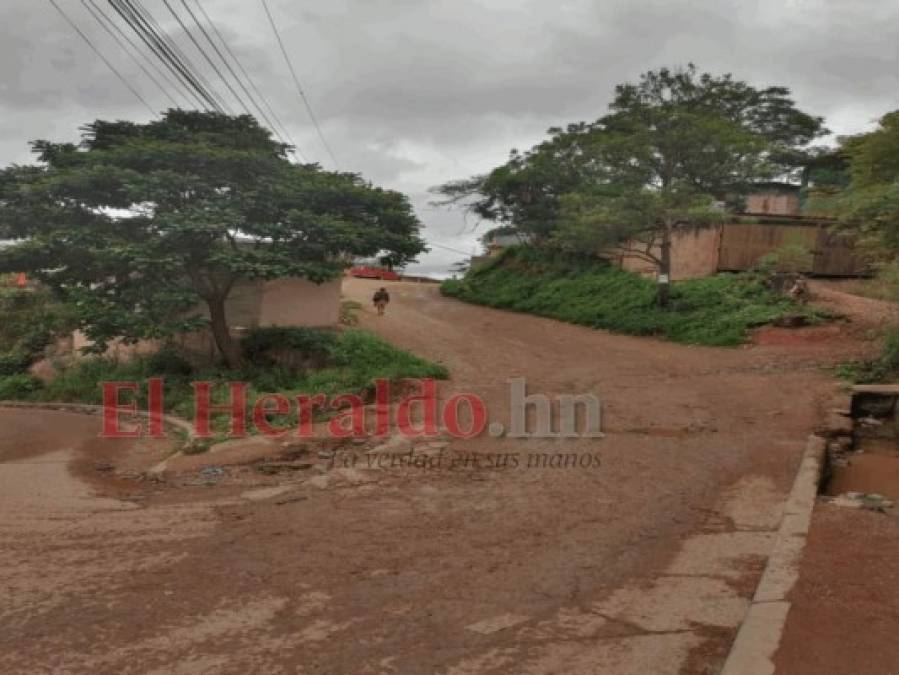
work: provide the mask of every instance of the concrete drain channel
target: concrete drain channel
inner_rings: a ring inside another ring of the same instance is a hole
[[[774,546],[761,579],[720,675],[771,675],[775,674],[774,655],[778,648],[791,604],[790,593],[799,577],[799,568],[817,496],[821,495],[837,506],[868,509],[896,516],[895,502],[899,492],[899,385],[860,385],[852,388],[849,397],[840,401],[845,408],[831,410],[825,422],[810,437],[787,502]]]
[[[828,439],[824,477],[821,483],[822,493],[835,505],[851,508],[861,508],[893,514],[897,513],[896,502],[899,497],[899,402],[899,385],[858,385],[851,388],[850,408],[846,410],[833,411],[827,429]]]

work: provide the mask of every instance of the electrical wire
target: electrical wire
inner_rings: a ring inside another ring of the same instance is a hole
[[[49,0],[50,4],[56,9],[65,20],[91,48],[94,52],[109,68],[116,76],[129,90],[148,110],[155,118],[157,113],[143,97],[101,52],[87,36],[62,9],[54,0]]]
[[[115,32],[132,48],[133,52],[143,59],[153,70],[160,79],[175,92],[177,96],[184,100],[188,101],[188,105],[192,105],[190,102],[191,91],[184,89],[183,84],[179,81],[173,81],[167,73],[152,58],[156,54],[151,52],[151,56],[146,55],[138,42],[130,35],[111,17],[97,4],[97,0],[82,0],[82,2],[88,2],[94,9]]]
[[[180,48],[162,28],[151,14],[142,6],[138,0],[109,0],[125,8],[136,25],[136,29],[146,34],[151,41],[158,46],[162,59],[173,66],[182,76],[187,83],[206,103],[208,109],[223,113],[225,110],[219,98],[205,79],[192,62]]]
[[[326,140],[314,113],[311,105],[305,93],[287,52],[279,31],[268,6],[266,0],[261,0],[262,4],[278,43],[281,51],[287,64],[300,97],[306,109],[312,123],[322,144],[328,153],[335,166],[339,169],[340,165]]]
[[[432,246],[446,250],[452,252],[457,253],[468,256],[472,255],[472,253],[460,250],[446,245],[429,241],[425,243],[429,246]]]
[[[216,25],[204,8],[200,0],[195,0],[196,5],[218,38],[224,48],[233,60],[244,77],[263,104],[274,121],[292,147],[291,152],[297,154],[305,163],[306,159],[302,152],[277,114],[267,99],[262,93],[239,59],[233,51]],[[274,126],[270,125],[273,129],[277,131]]]
[[[133,8],[124,4],[123,0],[109,0],[109,4],[120,17],[156,57],[171,73],[178,82],[199,105],[203,111],[218,110],[217,104],[204,92],[197,82],[191,80],[190,75],[171,53],[158,35],[154,35],[152,31],[137,14]]]
[[[183,21],[180,15],[174,9],[169,2],[169,0],[163,0],[163,3],[178,23],[181,28],[193,44],[194,46],[206,61],[220,80],[224,83],[226,87],[247,115],[252,115],[248,107],[221,72],[216,64],[203,48]]]
[[[185,0],[180,1],[186,11],[202,34],[238,85],[250,101],[253,106],[272,130],[279,138],[283,142],[284,140],[268,118],[264,111],[237,75],[229,62],[224,56],[216,43]]]
[[[201,84],[203,89],[217,104],[216,108],[219,112],[234,113],[224,99],[215,89],[199,68],[192,61],[173,38],[165,31],[152,14],[145,8],[140,0],[122,0],[134,8],[144,19],[155,33],[160,36],[176,56],[185,66],[193,78]]]
[[[115,41],[156,86],[169,100],[174,107],[180,106],[170,94],[134,54],[129,50],[125,44],[105,22],[97,12],[94,7],[88,4],[89,0],[82,0],[83,6],[100,25]]]

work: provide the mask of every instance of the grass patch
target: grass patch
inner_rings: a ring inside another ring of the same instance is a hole
[[[825,316],[822,312],[800,305],[767,289],[758,274],[724,274],[672,284],[671,307],[662,310],[656,303],[656,285],[654,281],[612,266],[597,259],[580,259],[551,254],[527,247],[510,248],[495,259],[472,270],[461,280],[448,280],[440,288],[445,295],[480,304],[553,318],[572,323],[634,335],[656,335],[680,343],[722,346],[734,346],[745,342],[749,329],[771,323],[786,316],[803,315],[810,323],[818,322]]]
[[[239,381],[248,382],[247,398],[250,405],[263,394],[280,393],[291,399],[300,394],[360,394],[366,397],[373,389],[373,381],[382,378],[394,381],[410,378],[446,379],[449,375],[446,368],[394,347],[371,333],[355,329],[340,331],[282,328],[267,328],[251,332],[243,343],[247,365],[241,371],[231,371],[221,367],[196,368],[178,354],[169,350],[123,363],[101,357],[80,360],[59,374],[53,382],[43,384],[26,375],[0,377],[0,398],[102,404],[101,383],[105,381],[143,381],[152,377],[164,377],[164,407],[166,412],[192,420],[194,412],[193,381],[213,382],[213,403],[226,403],[229,397],[228,383]],[[299,358],[283,366],[275,358],[290,352],[299,353]],[[273,424],[294,424],[294,416],[270,417]],[[137,399],[141,408],[146,408],[146,391],[143,387]],[[215,429],[223,428],[228,421],[225,417],[217,416]],[[311,359],[320,365],[314,368],[304,367]]]

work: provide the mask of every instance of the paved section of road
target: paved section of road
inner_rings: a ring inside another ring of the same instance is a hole
[[[342,481],[327,473],[296,484],[296,499],[269,499],[259,490],[243,499],[216,487],[187,489],[91,480],[64,470],[66,458],[114,457],[109,449],[70,441],[94,436],[96,420],[0,411],[0,590],[0,672],[181,673],[712,673],[720,666],[760,574],[808,432],[829,403],[833,385],[821,366],[838,362],[857,347],[847,327],[793,333],[789,343],[728,350],[690,347],[616,335],[443,299],[432,284],[391,283],[392,301],[384,318],[368,310],[376,283],[348,280],[346,294],[365,303],[361,324],[403,347],[449,366],[453,380],[440,385],[441,399],[466,391],[484,398],[493,422],[508,423],[508,379],[525,377],[530,392],[549,395],[593,393],[603,401],[604,439],[523,439],[482,437],[452,442],[446,453],[493,458],[494,466],[344,472]],[[527,467],[530,453],[597,456],[587,467]],[[142,451],[122,445],[121,456],[134,465]],[[519,456],[519,464],[496,462],[498,456]],[[36,427],[16,432],[25,420],[38,420]],[[121,500],[132,489],[141,499]]]

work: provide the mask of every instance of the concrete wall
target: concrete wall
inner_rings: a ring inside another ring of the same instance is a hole
[[[282,279],[265,282],[262,294],[262,300],[257,325],[262,326],[278,325],[283,326],[331,327],[338,325],[342,284],[342,277],[319,285],[303,279]]]
[[[319,284],[297,278],[286,278],[269,281],[257,280],[241,280],[234,285],[226,303],[226,313],[232,328],[243,329],[265,326],[335,327],[339,319],[342,278]],[[207,315],[205,307],[201,307],[201,314]]]
[[[288,278],[268,281],[256,280],[246,280],[236,283],[226,303],[226,312],[233,333],[238,337],[249,328],[268,326],[314,327],[318,328],[335,327],[339,320],[342,284],[342,277],[319,285],[303,279]],[[215,347],[208,329],[180,335],[173,341],[187,351],[202,357],[214,358]],[[155,352],[160,346],[159,341],[147,340],[129,346],[118,341],[111,342],[106,355],[122,360]],[[75,355],[80,354],[79,349],[91,343],[81,331],[76,331],[71,338]],[[198,313],[208,315],[205,306],[201,306]]]
[[[674,281],[708,276],[718,272],[718,253],[721,240],[722,226],[681,228],[677,230],[672,238],[671,259],[672,272],[670,277]],[[658,273],[655,264],[621,250],[617,255],[618,264],[624,269],[648,276],[654,276]],[[660,256],[660,246],[655,246],[651,251],[654,256]]]

